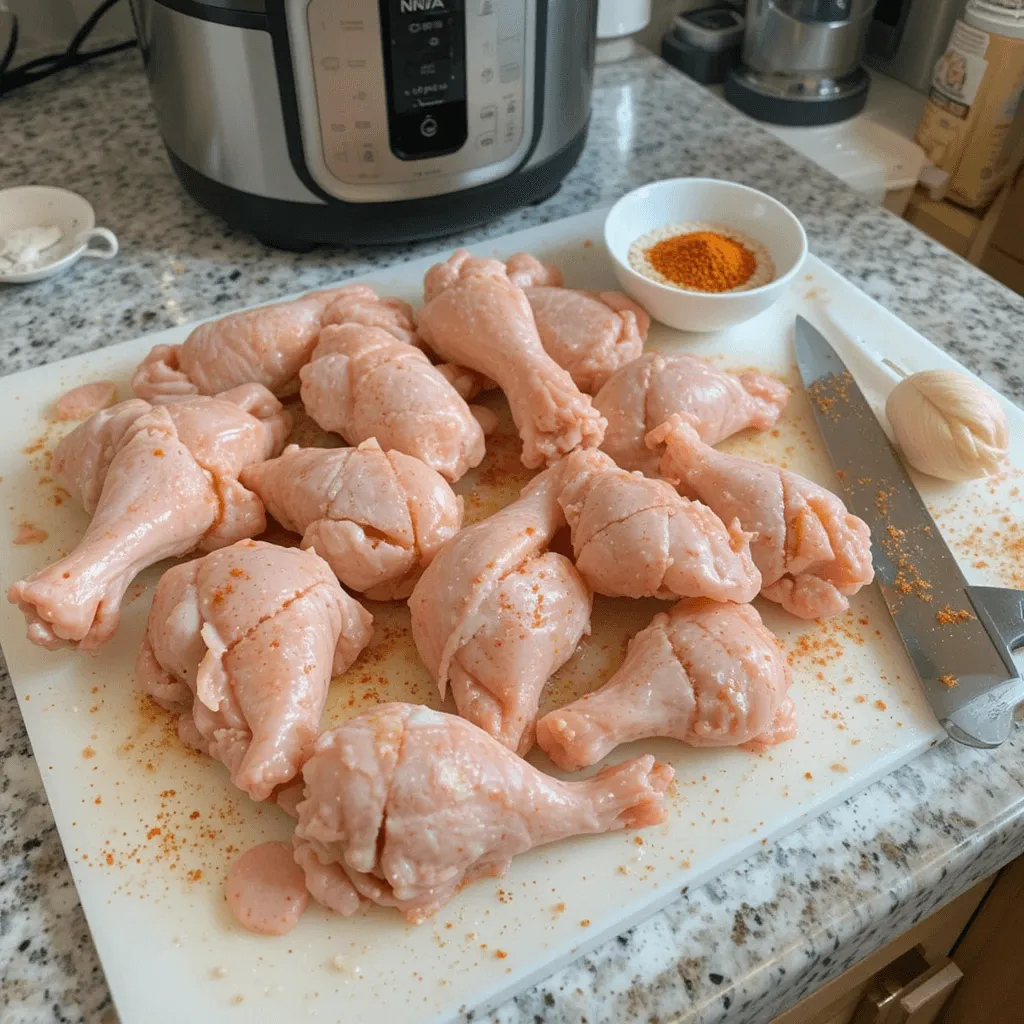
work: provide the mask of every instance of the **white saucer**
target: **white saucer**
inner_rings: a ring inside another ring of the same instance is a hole
[[[44,264],[19,272],[0,272],[0,283],[19,284],[35,282],[64,272],[82,256],[109,260],[117,254],[119,246],[116,236],[107,229],[95,227],[95,211],[82,196],[64,189],[42,186],[24,186],[0,190],[0,238],[17,229],[41,226],[57,226],[64,236],[43,254]]]

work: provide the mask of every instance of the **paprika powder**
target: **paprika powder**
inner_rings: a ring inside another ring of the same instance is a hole
[[[671,283],[687,289],[708,292],[725,292],[746,284],[757,270],[757,257],[750,249],[738,241],[712,230],[699,230],[676,235],[660,240],[644,252],[651,267]]]

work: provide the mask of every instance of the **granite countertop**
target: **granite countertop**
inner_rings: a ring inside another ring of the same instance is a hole
[[[112,264],[86,260],[63,278],[26,288],[0,287],[0,370],[14,371],[431,252],[604,205],[641,182],[681,175],[707,175],[745,182],[775,195],[798,213],[818,256],[1017,402],[1024,404],[1024,300],[858,195],[652,56],[598,70],[591,135],[580,163],[553,198],[454,240],[367,250],[322,250],[302,256],[272,251],[230,230],[190,201],[173,177],[158,134],[136,52],[61,75],[0,102],[0,185],[51,184],[73,188],[91,199],[99,222],[119,234],[123,252]],[[996,752],[978,752],[946,743],[597,950],[492,1014],[501,1024],[661,1021],[766,1021],[1024,850],[1024,729],[1019,728]],[[71,879],[7,674],[0,684],[0,1021],[98,1021],[114,1018],[110,997]]]

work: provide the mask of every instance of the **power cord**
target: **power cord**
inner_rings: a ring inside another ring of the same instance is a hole
[[[4,55],[0,60],[0,96],[68,69],[95,59],[132,48],[138,45],[134,39],[94,50],[82,52],[82,47],[104,15],[122,0],[104,0],[82,24],[65,51],[28,61],[14,68],[10,68],[18,42],[18,25],[16,15],[11,14],[12,22],[11,36]]]

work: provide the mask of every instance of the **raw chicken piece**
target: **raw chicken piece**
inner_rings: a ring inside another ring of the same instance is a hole
[[[441,358],[475,370],[496,381],[506,394],[516,426],[523,440],[522,462],[530,468],[552,463],[575,447],[597,447],[603,438],[605,422],[561,367],[544,351],[526,295],[509,280],[503,263],[472,257],[464,250],[458,250],[449,261],[430,268],[425,278],[426,305],[419,314],[420,336]]]
[[[596,777],[580,782],[565,782],[546,776],[466,721],[412,704],[386,704],[321,735],[303,771],[306,787],[295,832],[296,859],[306,872],[307,885],[314,898],[347,917],[369,902],[399,908],[411,922],[420,922],[450,901],[462,886],[478,878],[503,874],[516,854],[568,837],[656,824],[664,819],[663,795],[674,774],[670,766],[657,764],[650,755],[602,770]]]
[[[792,700],[787,694],[792,679],[786,657],[751,605],[724,604],[697,599],[680,601],[667,613],[661,613],[630,641],[624,663],[602,688],[542,718],[537,725],[537,742],[557,766],[570,771],[595,764],[621,743],[652,737],[671,737],[693,746],[728,746],[782,742],[795,734]]]
[[[540,339],[546,352],[569,374],[581,391],[593,395],[614,372],[640,357],[650,324],[649,314],[619,292],[591,292],[555,287],[526,287],[524,291],[532,309]]]
[[[559,501],[571,529],[576,568],[594,591],[609,596],[640,598],[707,597],[719,601],[747,602],[753,599],[761,587],[761,577],[752,560],[748,537],[734,518],[727,527],[708,506],[681,497],[669,483],[619,469],[610,457],[599,451],[578,450],[567,457]]]
[[[236,919],[248,930],[262,934],[283,935],[292,930],[306,908],[309,896],[305,884],[303,870],[295,863],[292,844],[281,842],[267,842],[253,848],[243,854],[232,863],[226,888],[227,901]]]
[[[271,515],[287,529],[303,535],[302,548],[313,548],[324,558],[344,585],[378,601],[408,596],[416,580],[443,544],[460,530],[463,502],[438,473],[416,459],[396,451],[384,452],[373,438],[356,448],[321,449],[289,446],[279,458],[251,466],[241,473],[241,481],[262,499]]]
[[[741,430],[751,427],[762,430],[773,427],[789,399],[789,389],[773,378],[755,373],[731,374],[718,369],[706,360],[687,354],[647,353],[616,372],[603,386],[594,399],[594,405],[607,419],[608,427],[602,447],[622,468],[657,476],[658,454],[645,446],[645,436],[677,412],[690,419],[703,441],[711,446]]]
[[[399,341],[418,346],[419,338],[416,332],[413,310],[409,304],[395,297],[379,297],[373,289],[364,285],[350,285],[337,292],[322,316],[323,325],[353,323],[385,330]]]
[[[482,461],[485,453],[484,432],[470,408],[422,351],[398,340],[381,328],[349,324],[324,327],[311,360],[300,372],[302,400],[310,416],[325,429],[338,433],[351,445],[375,437],[382,447],[416,457],[453,483]]]
[[[382,326],[404,340],[413,334],[411,307],[397,299],[379,299],[371,288],[364,285],[351,285],[340,288],[310,293],[294,300],[243,311],[197,326],[182,345],[156,346],[135,371],[131,385],[136,396],[149,400],[162,395],[204,394],[209,396],[248,382],[260,383],[279,396],[296,391],[298,371],[308,361],[324,323],[359,322]]]
[[[253,541],[244,541],[168,570],[157,586],[136,668],[137,684],[163,707],[178,713],[181,740],[227,765],[233,783],[256,800],[268,799],[275,787],[293,779],[312,750],[332,675],[346,671],[370,639],[372,616],[343,590],[327,564],[314,552]]]
[[[848,512],[840,499],[826,489],[794,473],[734,455],[720,453],[702,442],[694,428],[677,414],[647,437],[649,446],[666,445],[659,465],[662,475],[705,502],[722,517],[739,519],[744,529],[757,536],[751,543],[751,553],[762,575],[762,595],[800,618],[824,618],[848,609],[848,597],[873,580],[869,526]]]
[[[51,649],[70,644],[93,651],[109,639],[118,625],[122,598],[135,575],[164,558],[183,555],[195,549],[210,550],[262,532],[267,523],[262,502],[237,481],[243,467],[278,454],[289,429],[289,419],[278,401],[262,386],[249,384],[214,397],[189,396],[154,405],[134,399],[95,414],[64,438],[54,452],[53,475],[94,517],[77,547],[66,557],[9,588],[8,597],[26,616],[30,641]]]
[[[505,264],[507,275],[514,285],[520,288],[537,287],[560,287],[563,283],[563,277],[558,268],[552,265],[543,263],[529,253],[521,252],[512,256]]]
[[[83,420],[95,413],[114,404],[117,396],[117,385],[111,381],[101,380],[83,384],[64,393],[57,401],[55,407],[55,417],[58,421]]]
[[[524,754],[533,744],[533,733],[540,693],[547,680],[573,653],[582,635],[589,632],[591,593],[577,571],[564,556],[546,551],[550,541],[565,522],[557,500],[563,467],[559,464],[540,474],[524,488],[520,498],[491,517],[460,532],[443,547],[415,587],[409,601],[413,637],[419,653],[444,697],[449,681],[459,712],[510,749]]]

